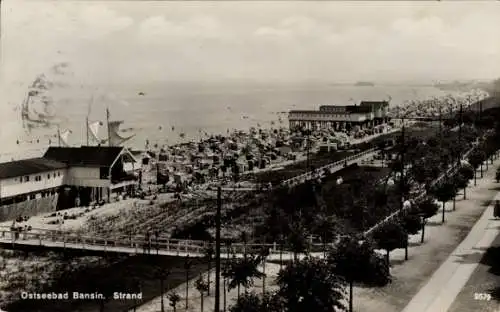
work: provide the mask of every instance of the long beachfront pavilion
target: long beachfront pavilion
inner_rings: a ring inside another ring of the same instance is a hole
[[[290,110],[288,116],[290,128],[303,127],[307,129],[324,129],[345,130],[350,131],[354,126],[358,126],[362,129],[371,127],[385,123],[389,121],[388,113],[389,101],[363,101],[358,105],[350,105],[342,106],[324,105],[319,107],[319,110]]]

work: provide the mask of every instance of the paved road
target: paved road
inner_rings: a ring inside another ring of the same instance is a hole
[[[481,217],[474,226],[468,235],[441,266],[433,275],[428,282],[413,298],[402,312],[444,312],[448,311],[458,295],[469,279],[478,265],[478,263],[484,254],[486,249],[492,244],[500,233],[500,227],[495,226],[497,222],[492,218],[493,212],[493,206],[490,205],[485,211]],[[463,258],[471,255],[474,255],[478,261],[464,261]],[[495,199],[500,199],[500,191],[495,197]]]
[[[497,236],[492,244],[492,248],[488,249],[482,258],[480,254],[472,254],[463,258],[463,261],[474,262],[478,262],[478,265],[466,284],[462,289],[448,311],[449,312],[461,312],[465,311],[484,312],[496,312],[500,311],[500,304],[498,295],[500,284],[500,277],[498,269],[498,265],[500,262],[500,236]],[[496,221],[492,221],[495,227],[500,227],[500,220]]]

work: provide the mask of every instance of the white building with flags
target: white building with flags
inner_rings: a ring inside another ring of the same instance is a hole
[[[8,162],[0,164],[0,221],[9,220],[18,216],[34,215],[45,212],[74,207],[79,203],[83,206],[87,206],[94,202],[111,201],[114,195],[120,193],[132,194],[138,186],[138,175],[126,170],[127,164],[135,164],[139,161],[124,147],[89,146],[73,147],[61,147],[50,147],[42,157]]]

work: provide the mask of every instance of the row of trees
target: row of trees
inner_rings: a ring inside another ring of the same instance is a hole
[[[303,235],[313,234],[317,223],[325,224],[328,219],[329,227],[322,238],[338,237],[339,232],[351,234],[367,228],[398,207],[401,194],[407,199],[411,190],[423,185],[425,195],[398,215],[377,228],[368,238],[343,239],[333,250],[329,250],[325,264],[328,272],[341,279],[333,289],[330,298],[336,298],[338,294],[333,291],[343,281],[349,285],[349,310],[352,311],[352,288],[354,283],[384,285],[390,281],[389,264],[389,256],[391,251],[398,248],[408,248],[408,236],[422,231],[421,242],[424,242],[425,225],[428,219],[438,213],[439,207],[436,201],[442,202],[442,222],[445,222],[445,204],[453,199],[455,210],[455,200],[458,190],[463,189],[466,199],[466,189],[471,179],[477,179],[476,172],[479,168],[482,177],[482,166],[492,162],[498,149],[498,132],[485,132],[481,124],[473,126],[466,126],[458,133],[447,128],[441,133],[424,141],[418,138],[411,138],[398,142],[396,149],[402,149],[402,142],[406,142],[405,151],[407,155],[404,166],[400,162],[398,170],[397,161],[392,164],[393,170],[404,172],[399,178],[404,183],[395,183],[392,187],[376,185],[368,176],[360,176],[342,185],[307,184],[298,187],[292,192],[284,193],[283,202],[276,204],[268,210],[268,217],[264,227],[268,229],[268,239],[272,240],[287,233],[288,246],[295,252],[308,251],[308,247],[296,248],[291,244],[293,233],[302,233],[302,241],[308,242]],[[250,302],[252,307],[261,311],[268,311],[269,302],[275,302],[267,297],[258,300],[254,297],[250,296],[239,301],[232,311],[254,311],[247,309]],[[301,302],[306,302],[309,309],[314,306],[311,302],[327,302],[317,298],[299,298],[300,300],[283,296],[281,289],[274,296],[281,294],[281,302],[289,301],[293,303],[286,311],[298,311]],[[460,162],[461,154],[474,146],[474,150],[469,154],[468,162]],[[322,193],[326,205],[319,205],[317,197],[318,187]],[[386,250],[385,260],[379,257],[374,248]],[[433,183],[442,172],[450,172],[437,183]],[[303,281],[307,278],[302,271],[296,281]],[[312,267],[319,264],[317,259],[314,263],[306,257]],[[492,126],[485,122],[483,127]],[[289,265],[283,272],[293,267]],[[341,301],[327,306],[334,306]],[[346,223],[348,227],[339,226]],[[323,307],[322,311],[330,311]]]
[[[294,260],[281,268],[277,281],[278,291],[270,293],[265,291],[266,287],[265,263],[269,251],[264,249],[254,254],[250,253],[241,259],[234,258],[226,263],[223,271],[224,305],[226,309],[226,292],[231,289],[238,288],[238,300],[229,311],[301,311],[305,310],[334,311],[334,307],[343,309],[343,299],[347,294],[350,312],[353,306],[353,286],[358,283],[374,286],[382,286],[390,282],[390,253],[395,249],[404,248],[408,259],[408,237],[421,231],[421,244],[425,239],[425,226],[429,218],[437,214],[440,208],[437,201],[442,203],[442,222],[445,222],[445,204],[453,199],[453,211],[457,192],[462,189],[465,200],[469,181],[483,176],[483,166],[488,166],[498,154],[498,131],[484,131],[490,124],[465,125],[459,133],[448,128],[438,135],[425,139],[409,137],[396,143],[395,150],[404,149],[406,154],[404,166],[398,159],[391,164],[393,172],[403,172],[398,181],[392,185],[385,183],[381,185],[378,180],[368,173],[362,173],[340,185],[331,182],[336,180],[334,175],[329,175],[321,181],[314,181],[289,189],[279,189],[274,192],[274,200],[265,209],[266,214],[263,224],[256,228],[254,235],[264,242],[277,242],[281,248],[285,247],[295,253]],[[406,198],[422,185],[425,194],[396,216],[380,226],[367,237],[356,235],[400,208],[401,193]],[[302,253],[308,255],[314,251],[313,238],[318,239],[323,243],[323,260],[307,256],[302,260],[297,256]],[[202,297],[209,295],[210,281],[199,278],[195,285]],[[247,291],[258,277],[262,279],[263,297]],[[176,293],[169,293],[169,299],[174,309],[181,299]],[[460,156],[474,145],[474,151],[468,156],[468,162],[460,162]],[[456,167],[437,183],[432,182],[452,167]],[[333,249],[328,247],[339,235],[343,236]],[[207,258],[210,267],[213,251],[207,251]],[[381,256],[376,249],[385,249],[385,255]],[[240,287],[245,289],[244,295],[240,296]],[[256,269],[263,263],[263,272]]]

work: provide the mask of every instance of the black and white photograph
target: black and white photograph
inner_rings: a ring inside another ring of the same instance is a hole
[[[0,5],[0,312],[500,312],[500,1],[191,1],[3,0]]]

